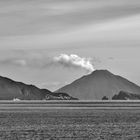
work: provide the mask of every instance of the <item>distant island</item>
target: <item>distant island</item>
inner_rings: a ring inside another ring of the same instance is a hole
[[[5,77],[0,76],[0,100],[12,100],[16,101],[23,100],[76,100],[78,99],[71,96],[66,93],[61,92],[57,93],[52,92],[46,89],[41,89],[33,85],[28,85],[21,82],[17,82]]]
[[[100,100],[104,99],[109,100],[135,100],[140,99],[140,87],[137,85],[122,77],[118,75],[114,75],[114,74],[107,70],[96,70],[91,73],[92,74],[86,75],[76,80],[70,84],[63,87],[57,90],[56,92],[65,92],[72,96],[73,96],[79,99],[80,100]]]

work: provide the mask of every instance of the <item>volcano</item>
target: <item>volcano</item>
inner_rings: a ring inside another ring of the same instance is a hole
[[[124,78],[118,75],[115,75],[107,70],[95,70],[95,71],[88,75],[86,75],[68,85],[65,86],[57,90],[56,92],[65,92],[79,99],[84,100],[101,100],[105,95],[108,99],[112,99],[113,96],[121,91],[123,91],[140,95],[140,88],[139,86]]]

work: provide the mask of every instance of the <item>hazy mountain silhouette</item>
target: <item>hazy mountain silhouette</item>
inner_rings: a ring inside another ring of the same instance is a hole
[[[59,92],[65,92],[77,98],[82,99],[89,100],[93,100],[102,99],[102,97],[106,96],[107,98],[112,99],[112,98],[116,93],[117,95],[120,91],[124,91],[136,94],[140,94],[140,87],[137,85],[120,76],[112,74],[112,73],[106,70],[97,70],[88,75],[84,76],[68,85],[64,86],[64,87],[56,91]]]
[[[43,99],[50,100],[68,100],[77,99],[75,98],[74,98],[65,93],[53,93],[50,91],[46,89],[40,89],[33,85],[28,85],[21,82],[17,82],[5,77],[0,76],[0,100],[12,100],[16,98],[16,99],[25,100],[45,100]]]
[[[129,93],[129,92],[124,91],[120,91],[119,94],[114,95],[112,98],[112,100],[140,100],[140,94]]]

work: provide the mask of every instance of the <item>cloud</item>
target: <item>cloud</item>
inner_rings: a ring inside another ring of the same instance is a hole
[[[58,56],[50,57],[45,55],[41,57],[38,55],[28,55],[17,57],[13,57],[5,58],[4,60],[0,60],[0,64],[8,66],[24,67],[31,68],[42,69],[54,67],[62,67],[67,68],[82,69],[88,71],[86,72],[90,72],[94,71],[94,67],[91,61],[92,61],[92,59],[90,58],[81,57],[75,54],[69,54],[71,55],[65,54],[61,54]],[[94,58],[93,60],[94,61]]]
[[[76,68],[80,68],[85,70],[89,72],[95,71],[94,70],[94,68],[92,62],[91,64],[91,60],[92,59],[88,58],[81,57],[75,54],[68,55],[66,54],[62,54],[57,57],[54,57],[54,63],[56,63],[62,66],[67,67]]]
[[[24,67],[27,66],[27,61],[25,59],[15,58],[6,58],[8,59],[0,60],[0,62],[1,64],[6,65],[20,66]]]

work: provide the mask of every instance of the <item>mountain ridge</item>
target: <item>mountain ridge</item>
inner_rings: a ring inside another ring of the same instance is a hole
[[[6,77],[0,76],[0,100],[12,100],[16,99],[23,100],[76,100],[78,99],[71,97],[73,96],[70,96],[66,93],[54,93],[47,89],[41,89],[37,87],[34,85],[29,85],[22,82],[15,81],[11,79]]]

